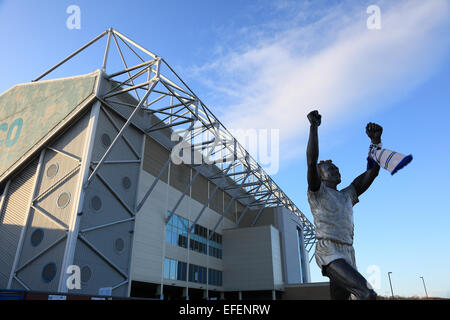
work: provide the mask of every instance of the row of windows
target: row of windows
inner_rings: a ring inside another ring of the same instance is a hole
[[[187,265],[186,263],[166,258],[164,262],[164,278],[166,279],[177,280],[186,281],[186,275]]]
[[[166,279],[186,281],[187,275],[187,263],[166,258],[164,262],[164,278]],[[189,264],[189,282],[204,284],[206,283],[207,268],[197,265]],[[218,270],[213,269],[209,269],[208,276],[208,283],[212,285],[218,286],[222,286],[222,272]]]
[[[192,228],[193,222],[189,222],[189,220],[175,214],[173,214],[167,224],[168,229],[170,229],[174,232],[176,231],[183,234],[187,234],[187,230],[191,227],[192,238],[203,238],[207,239],[211,235],[212,231],[198,224],[197,224]],[[222,236],[215,231],[211,237],[212,241],[222,245]],[[167,216],[171,215],[168,211]]]
[[[217,270],[211,269],[209,269],[208,276],[208,283],[212,285],[218,286],[222,286],[222,272]]]
[[[222,260],[222,236],[219,234],[214,232],[211,237],[208,244],[208,235],[210,235],[212,231],[200,225],[196,224],[192,230],[190,236],[190,242],[189,249],[207,255],[207,243],[209,246],[209,255]],[[188,248],[188,229],[192,227],[193,223],[186,219],[175,214],[173,214],[169,219],[166,230],[166,242],[175,245],[185,248]],[[170,214],[168,211],[168,217]]]

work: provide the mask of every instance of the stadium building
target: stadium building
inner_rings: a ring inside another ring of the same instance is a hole
[[[315,242],[315,228],[289,198],[163,59],[144,48],[114,29],[109,29],[31,82],[14,86],[0,96],[0,288],[38,292],[174,299],[225,299],[280,298],[287,287],[310,282],[308,254]],[[103,38],[107,40],[101,69],[85,75],[48,80],[41,79]],[[124,66],[115,72],[106,73],[108,58],[114,47]],[[137,63],[127,63],[127,56],[133,56]],[[190,157],[198,161],[183,161]]]

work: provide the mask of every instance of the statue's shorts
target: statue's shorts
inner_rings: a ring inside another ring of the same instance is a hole
[[[353,267],[356,269],[355,253],[352,245],[343,243],[328,239],[319,239],[316,245],[315,254],[316,261],[318,265],[321,269],[323,275],[323,267],[329,264],[333,261],[339,259],[343,259]]]

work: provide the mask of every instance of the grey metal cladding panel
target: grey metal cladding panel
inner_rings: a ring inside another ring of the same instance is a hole
[[[240,222],[239,227],[250,227],[250,226],[259,210],[260,209],[254,210],[248,209],[243,217]]]
[[[60,181],[63,182],[63,178],[72,175],[77,174],[78,167],[79,161],[46,148],[40,174],[39,183],[37,187],[36,197],[43,194],[50,189],[57,188],[61,185]]]
[[[274,208],[270,207],[263,209],[258,219],[255,224],[256,226],[265,225],[270,225],[277,226],[276,219],[275,211]]]
[[[223,198],[224,194],[222,190],[219,187],[211,200],[209,207],[213,210],[220,214],[224,213],[223,212]],[[210,185],[210,195],[211,195],[216,186],[215,184],[211,182]]]
[[[20,284],[20,283],[13,278],[12,282],[11,287],[12,288],[19,290],[25,290],[26,288]]]
[[[245,207],[241,202],[237,201],[236,202],[236,217],[238,220],[245,209]]]
[[[129,208],[134,208],[136,200],[136,196],[138,184],[140,165],[139,163],[121,163],[119,164],[103,164],[101,168],[98,171],[98,173],[104,180],[113,191],[127,204]]]
[[[132,241],[132,235],[134,222],[127,222],[83,233],[82,234],[89,242],[105,256],[124,272],[128,274],[129,257],[130,257]]]
[[[82,231],[85,228],[97,226],[121,220],[130,218],[131,215],[120,201],[114,196],[110,192],[104,184],[96,176],[90,184],[86,193],[85,196],[83,208],[83,214],[80,221],[80,227]]]
[[[21,232],[27,215],[29,210],[28,206],[33,186],[38,160],[36,159],[11,181],[8,192],[5,199],[3,208],[0,214],[0,287],[6,288],[15,256]]]
[[[65,229],[60,225],[38,211],[31,209],[29,218],[30,224],[25,232],[23,245],[21,250],[21,254],[19,260],[19,265],[21,265],[44,250],[49,246],[66,234]]]
[[[81,271],[81,290],[69,290],[69,292],[87,294],[98,294],[99,288],[112,287],[124,281],[125,279],[120,273],[115,270],[104,260],[85,244],[80,240],[78,239],[75,252],[74,264],[80,267]],[[125,288],[121,287],[113,291],[113,295],[124,296],[126,295],[125,289],[128,289],[125,284]],[[86,270],[89,268],[90,272]]]
[[[199,174],[192,184],[191,197],[196,200],[202,204],[206,204],[208,197],[208,180],[200,174]]]
[[[42,211],[58,220],[62,224],[67,227],[70,223],[74,210],[74,205],[76,202],[76,188],[78,184],[78,180],[79,170],[64,179],[47,193],[35,201],[34,200],[34,205],[37,209]],[[68,202],[63,200],[68,199]]]
[[[132,126],[128,126],[124,131],[124,135],[127,139],[128,141],[134,149],[138,154],[141,154],[142,142],[143,133]],[[125,123],[125,120],[120,116],[110,109],[106,107],[105,108],[106,111],[110,117],[110,118],[107,119],[117,128],[121,129]],[[102,112],[104,112],[103,109]]]
[[[94,145],[92,153],[92,161],[99,161],[106,151],[118,133],[118,131],[102,110],[101,110],[99,115],[95,138],[94,139]],[[124,137],[130,141],[131,140],[126,131],[123,136],[123,137],[119,138],[106,158],[106,160],[135,160],[139,158],[130,151],[132,150],[125,140]]]
[[[235,202],[233,199],[233,201],[230,208],[229,207],[227,214],[224,216],[227,218],[231,220],[231,221],[235,221]],[[231,202],[232,197],[225,192],[224,193],[224,199],[223,206],[225,210],[229,204],[230,200]]]
[[[51,146],[57,150],[61,150],[69,154],[79,157],[81,157],[84,151],[85,144],[84,143],[86,136],[86,130],[89,123],[90,116],[90,112],[86,112],[86,114],[79,120],[67,129],[63,134],[59,136],[57,141],[54,142]]]
[[[136,106],[139,102],[135,96],[134,92],[131,94],[122,94],[106,100],[109,106],[124,118],[128,119],[130,115],[135,108],[128,105],[130,104]],[[152,125],[157,124],[162,120],[149,112],[142,109],[138,111],[131,123],[142,130],[145,130],[151,127]],[[102,85],[102,89],[105,93],[113,87],[117,86],[119,83],[112,81],[107,80],[103,78]],[[165,136],[170,138],[171,130],[169,128],[158,131]],[[141,91],[140,98],[142,98],[145,92]]]
[[[191,173],[191,169],[188,165],[182,164],[176,165],[171,162],[170,166],[170,185],[174,187],[178,190],[182,192],[184,192],[190,181]]]
[[[145,148],[143,162],[143,169],[151,174],[156,177],[157,177],[160,171],[170,156],[170,152],[158,143],[153,139],[147,136],[145,138]],[[161,175],[161,180],[166,183],[168,182],[168,169]]]
[[[139,102],[128,94],[122,94],[113,98],[114,100],[110,99],[109,98],[107,102],[110,107],[123,117],[128,119],[135,107],[133,107],[118,103],[113,102],[116,101],[123,103],[137,105]],[[132,121],[132,124],[144,131],[150,128],[155,125],[157,125],[156,128],[161,126],[161,119],[150,112],[143,109],[138,111],[138,112]],[[170,139],[172,132],[173,131],[169,128],[156,131],[160,134]]]
[[[66,244],[66,238],[60,242],[28,265],[19,271],[17,273],[18,278],[28,286],[31,290],[37,291],[56,292],[58,288],[58,283],[61,272],[61,266]],[[52,279],[48,282],[44,281],[43,272],[45,265],[53,263],[56,265],[56,273]]]

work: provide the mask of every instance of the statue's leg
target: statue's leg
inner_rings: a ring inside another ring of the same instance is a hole
[[[336,282],[330,279],[330,294],[331,300],[349,300],[350,294],[350,292],[346,289],[342,287]]]
[[[332,282],[337,285],[347,290],[352,293],[360,300],[375,300],[377,296],[374,290],[370,289],[367,285],[366,279],[354,268],[343,259],[338,259],[331,262],[331,263],[324,267],[324,274],[330,278],[330,283]]]

